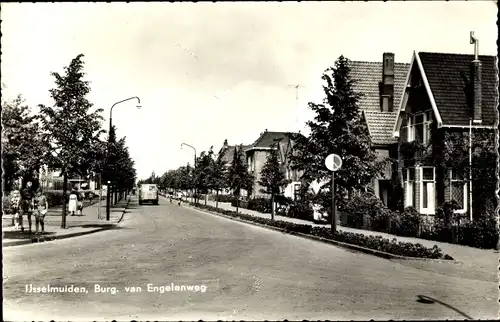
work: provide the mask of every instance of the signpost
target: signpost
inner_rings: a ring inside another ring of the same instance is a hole
[[[334,235],[336,232],[337,216],[336,212],[335,195],[335,172],[341,168],[342,164],[342,160],[340,156],[336,154],[331,154],[327,156],[325,160],[325,164],[328,170],[332,171],[332,188],[331,186],[332,194],[332,217],[331,230]]]

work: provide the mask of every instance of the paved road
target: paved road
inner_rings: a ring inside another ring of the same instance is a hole
[[[76,238],[46,243],[4,248],[4,318],[20,320],[63,320],[131,320],[181,320],[325,319],[435,319],[494,318],[498,315],[496,280],[450,276],[442,273],[443,269],[428,269],[352,252],[330,245],[228,220],[161,200],[159,206],[138,206],[134,200],[119,229]],[[42,286],[48,283],[59,286],[72,284],[87,287],[88,293],[26,293],[24,285]],[[155,286],[176,285],[197,285],[206,287],[206,292],[147,292],[148,282]],[[94,293],[94,284],[118,288],[118,292]],[[430,304],[418,302],[418,294],[438,300]],[[141,293],[126,292],[125,287],[142,286]]]

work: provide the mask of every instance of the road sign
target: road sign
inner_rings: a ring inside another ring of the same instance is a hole
[[[331,154],[327,156],[325,160],[325,164],[328,169],[329,170],[334,172],[340,169],[342,165],[342,160],[340,156],[336,154]]]

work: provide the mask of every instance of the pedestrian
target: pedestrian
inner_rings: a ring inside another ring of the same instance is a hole
[[[78,196],[78,203],[77,207],[78,209],[78,213],[79,215],[83,215],[83,203],[85,196],[83,192],[80,192],[81,193],[77,194]]]
[[[20,228],[20,222],[22,226],[22,218],[20,221],[21,214],[21,198],[20,191],[16,190],[14,190],[11,195],[11,199],[10,201],[11,207],[11,211],[14,215],[14,219],[15,225],[14,227],[16,230]]]
[[[39,234],[39,224],[41,227],[41,232],[43,235],[44,231],[44,218],[48,211],[49,206],[48,204],[48,200],[46,196],[43,192],[41,188],[39,188],[38,191],[36,200],[35,205],[37,206],[35,211],[36,226],[36,230],[35,234]]]
[[[21,205],[20,219],[21,231],[24,231],[23,222],[23,216],[27,216],[29,228],[29,232],[31,235],[32,225],[32,217],[34,209],[34,201],[35,197],[32,185],[32,182],[28,181],[25,187],[21,192]]]
[[[70,195],[69,197],[68,210],[70,214],[70,216],[74,216],[76,214],[78,205],[78,197],[75,190],[72,190]]]

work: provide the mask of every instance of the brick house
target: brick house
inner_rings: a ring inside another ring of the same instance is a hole
[[[288,132],[271,132],[266,129],[253,144],[246,149],[246,154],[249,171],[254,177],[254,185],[252,193],[252,197],[267,197],[267,195],[260,192],[261,187],[258,182],[260,179],[260,173],[274,144],[277,144],[279,162],[287,180],[291,181],[285,188],[283,192],[285,196],[295,200],[300,196],[300,172],[296,170],[291,169],[288,156],[291,152],[293,148],[293,143],[288,137]]]
[[[362,95],[357,103],[362,113],[367,124],[371,141],[372,147],[375,151],[379,160],[387,158],[397,158],[397,140],[393,135],[393,130],[398,114],[400,103],[406,79],[410,64],[395,62],[395,55],[392,53],[383,53],[382,61],[377,62],[351,61],[349,65],[350,69],[350,76],[353,81],[353,90]],[[386,171],[381,175],[373,179],[371,185],[374,191],[375,195],[381,199],[385,205],[390,207],[395,206],[396,201],[391,198],[393,195],[393,186],[391,181],[393,174],[393,169],[389,164]]]
[[[394,129],[394,135],[398,137],[398,150],[413,142],[420,142],[427,147],[428,158],[415,158],[413,162],[407,162],[399,150],[400,177],[404,186],[404,206],[413,206],[422,214],[434,216],[437,206],[452,199],[458,202],[461,208],[458,212],[467,213],[469,206],[469,179],[458,173],[457,169],[438,167],[434,161],[442,155],[445,144],[445,134],[456,132],[467,135],[471,129],[494,129],[496,118],[495,110],[497,103],[496,67],[497,63],[495,56],[479,56],[460,54],[414,52],[406,82]]]

